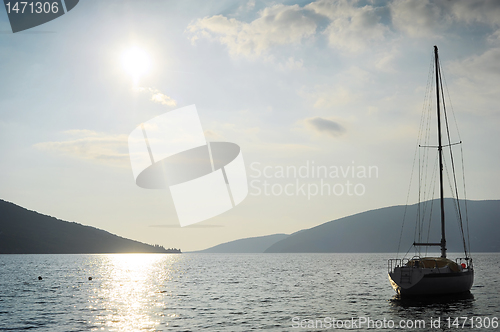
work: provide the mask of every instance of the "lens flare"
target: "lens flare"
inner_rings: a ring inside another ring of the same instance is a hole
[[[124,52],[121,57],[121,62],[124,69],[132,78],[134,82],[134,85],[137,85],[139,79],[146,74],[150,70],[151,64],[151,59],[147,52],[139,48],[134,47]]]

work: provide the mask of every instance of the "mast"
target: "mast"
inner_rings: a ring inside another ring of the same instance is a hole
[[[441,240],[440,244],[441,250],[441,257],[446,259],[446,249],[445,226],[444,198],[443,181],[443,166],[442,147],[441,130],[440,107],[440,99],[439,86],[440,74],[439,67],[438,50],[437,46],[434,46],[435,61],[436,83],[437,107],[437,113],[438,135],[438,143],[439,165],[440,189],[440,196],[441,218]]]

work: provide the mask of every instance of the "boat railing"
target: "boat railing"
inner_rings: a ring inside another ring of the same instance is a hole
[[[388,273],[392,273],[394,268],[394,267],[398,267],[401,266],[401,259],[389,259],[388,262]]]
[[[388,272],[394,272],[394,268],[399,267],[426,268],[424,267],[431,268],[436,268],[437,272],[441,272],[441,269],[439,268],[438,259],[425,258],[425,263],[420,256],[415,256],[410,259],[406,258],[400,259],[388,259]],[[473,268],[472,258],[468,257],[455,258],[455,263],[463,269],[468,269],[472,270]],[[430,266],[429,262],[434,262],[434,266]]]
[[[409,259],[405,258],[401,259],[389,259],[388,262],[388,272],[391,273],[395,270],[393,269],[397,267],[402,267],[406,265],[408,263]]]
[[[415,256],[410,259],[406,258],[400,259],[389,259],[388,262],[388,270],[389,272],[393,272],[395,267],[403,267],[422,268],[426,267],[426,265],[420,256]],[[434,267],[432,268],[435,268],[439,270],[438,265],[438,260],[436,259],[432,260],[428,258],[426,258],[426,262],[433,261],[434,263]],[[457,264],[459,264],[458,261]],[[470,257],[469,260],[470,262]]]

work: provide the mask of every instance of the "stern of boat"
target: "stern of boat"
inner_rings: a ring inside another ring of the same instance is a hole
[[[437,257],[415,257],[411,259],[392,259],[388,260],[388,275],[392,288],[400,295],[436,295],[462,293],[470,290],[473,282],[474,274],[471,258],[459,258],[454,262],[450,260]]]

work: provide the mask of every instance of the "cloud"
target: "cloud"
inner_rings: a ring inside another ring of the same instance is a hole
[[[392,73],[395,73],[396,71],[393,64],[395,59],[400,55],[400,51],[396,49],[393,48],[389,51],[385,51],[380,53],[375,56],[374,56],[373,60],[375,68],[380,71]]]
[[[303,121],[307,129],[320,134],[325,134],[333,137],[337,137],[341,135],[345,132],[345,128],[340,124],[338,122],[320,117],[311,117],[313,118],[308,118]]]
[[[384,49],[383,43],[398,31],[413,37],[441,37],[443,32],[457,33],[458,24],[485,24],[493,28],[500,26],[500,0],[460,0],[450,1],[428,0],[395,0],[380,4],[370,0],[366,6],[361,1],[333,0],[316,0],[302,7],[298,5],[271,5],[259,11],[255,20],[248,22],[222,15],[209,16],[193,21],[186,29],[193,43],[200,39],[216,41],[226,46],[231,56],[242,56],[254,59],[260,57],[267,59],[272,58],[271,49],[279,45],[299,44],[320,34],[326,36],[329,46],[343,53],[357,53]],[[235,15],[242,11],[248,12],[254,8],[254,1],[242,5]]]
[[[487,24],[491,26],[500,26],[500,2],[496,0],[460,0],[458,1],[443,2],[442,5],[449,6],[449,11],[455,20],[469,24],[474,23],[480,23]]]
[[[241,4],[236,11],[235,16],[237,16],[246,13],[255,8],[255,0],[251,0],[246,3],[241,3]]]
[[[187,29],[192,35],[191,39],[193,43],[200,38],[219,41],[222,45],[226,45],[231,55],[242,55],[252,59],[265,54],[272,47],[277,45],[298,44],[304,39],[316,35],[318,23],[326,18],[330,22],[323,33],[327,36],[330,46],[346,52],[355,52],[363,50],[372,42],[381,42],[390,28],[380,23],[383,7],[373,7],[368,5],[361,7],[354,7],[352,2],[342,1],[319,0],[302,7],[298,5],[287,6],[281,4],[268,7],[259,12],[259,17],[250,23],[246,23],[233,18],[228,18],[222,15],[217,15],[200,19],[189,25]]]
[[[255,153],[261,158],[292,158],[298,155],[307,155],[319,153],[322,150],[317,147],[305,144],[295,143],[278,143],[258,140],[254,142],[247,142],[245,145],[247,149],[251,154],[251,152]]]
[[[302,7],[298,5],[288,6],[280,4],[265,8],[258,13],[259,17],[252,22],[248,23],[221,15],[217,15],[196,20],[187,27],[187,31],[191,34],[191,39],[193,43],[201,38],[219,42],[227,47],[229,52],[233,56],[241,55],[251,59],[267,55],[270,48],[277,45],[298,44],[307,38],[314,37],[317,33],[318,25],[326,19],[329,25],[321,32],[327,37],[330,46],[348,53],[366,50],[368,46],[384,40],[386,34],[390,31],[389,27],[381,23],[382,14],[389,11],[387,7],[375,7],[367,5],[362,7],[355,7],[353,3],[344,0],[340,1],[320,0]],[[294,63],[296,67],[299,63]]]
[[[338,83],[318,85],[311,87],[304,87],[299,91],[299,95],[304,98],[309,100],[313,104],[314,108],[325,109],[332,108],[341,105],[345,105],[355,101],[359,101],[362,95],[361,91],[362,91],[367,83],[371,81],[371,77],[368,72],[357,67],[352,67],[338,74],[333,78]]]
[[[170,97],[164,94],[163,94],[157,90],[154,90],[154,91],[151,97],[151,100],[160,104],[168,106],[173,107],[177,106],[176,101],[174,100]]]
[[[205,137],[210,140],[220,140],[224,138],[222,134],[214,130],[205,130],[204,133]]]
[[[500,25],[500,2],[495,0],[466,0],[444,1],[416,0],[393,1],[389,6],[393,24],[398,29],[413,37],[435,37],[440,35],[440,33],[452,27],[453,23],[467,23],[465,24],[480,23],[494,27]]]
[[[158,228],[184,228],[182,229],[191,228],[216,228],[225,227],[224,225],[208,224],[194,224],[183,227],[181,225],[177,224],[159,224],[157,225],[150,225],[147,227]]]
[[[69,137],[68,140],[61,141],[43,142],[34,144],[34,147],[40,150],[74,157],[89,160],[114,166],[129,166],[129,160],[127,144],[128,135],[114,135],[96,132],[89,130],[70,130],[63,133]]]
[[[497,113],[498,97],[498,87],[500,84],[500,47],[489,49],[482,54],[469,57],[463,60],[450,63],[447,69],[455,78],[452,82],[455,91],[452,96],[454,101],[458,100],[462,108],[474,113],[482,109]]]
[[[283,71],[286,71],[299,70],[303,68],[303,60],[296,60],[292,57],[289,57],[287,61],[284,63],[280,63],[278,66],[279,69]]]
[[[173,107],[177,106],[177,105],[176,101],[172,98],[160,92],[158,89],[146,87],[140,87],[139,86],[138,91],[142,92],[146,91],[150,93],[151,95],[151,101],[158,103],[159,103],[166,106]]]
[[[272,46],[279,45],[295,44],[300,43],[302,39],[314,35],[316,31],[317,25],[310,12],[296,5],[288,6],[279,4],[265,8],[259,12],[259,17],[250,23],[246,23],[232,18],[228,18],[222,15],[217,15],[196,20],[187,27],[187,31],[191,33],[193,42],[202,37],[211,40],[215,40],[226,46],[230,54],[234,56],[241,55],[250,58],[255,58],[262,55]]]
[[[478,56],[473,56],[466,59],[462,61],[454,63],[452,67],[455,73],[460,75],[460,74],[468,77],[473,78],[478,81],[482,80],[486,77],[500,79],[500,48],[493,48],[488,50],[482,54]]]
[[[303,90],[299,93],[308,99],[312,100],[314,108],[325,109],[347,104],[353,101],[355,97],[351,91],[345,87],[340,85],[330,86],[325,85],[321,86],[315,86],[312,91]]]
[[[331,21],[323,32],[328,38],[330,46],[346,52],[356,52],[365,50],[372,42],[379,42],[385,40],[385,35],[389,32],[389,28],[381,23],[381,17],[384,7],[375,7],[368,5],[361,7],[357,7],[353,6],[353,2],[343,1],[320,0],[309,4],[305,8],[314,11],[316,14],[325,16]]]
[[[493,32],[489,37],[488,35],[487,41],[491,44],[495,45],[499,45],[500,43],[500,29]]]
[[[446,18],[443,13],[443,8],[436,3],[425,0],[404,0],[400,1],[395,1],[390,4],[391,15],[393,24],[399,30],[413,37],[428,37],[436,35],[450,19],[449,14]]]

